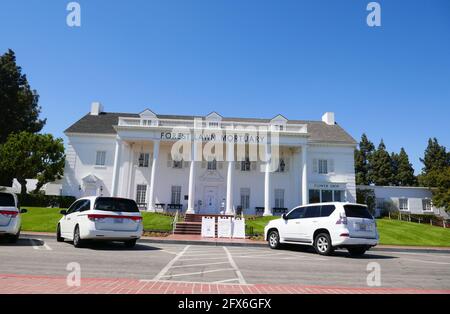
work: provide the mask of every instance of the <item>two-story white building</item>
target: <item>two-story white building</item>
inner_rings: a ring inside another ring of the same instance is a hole
[[[90,112],[67,129],[65,133],[68,138],[66,167],[62,185],[62,194],[79,197],[90,195],[120,196],[135,199],[141,208],[151,211],[185,210],[189,213],[219,213],[222,209],[228,213],[241,208],[245,214],[260,214],[269,215],[279,213],[298,205],[322,201],[356,201],[354,158],[355,140],[335,122],[334,113],[325,113],[321,121],[288,120],[280,114],[272,119],[246,118],[226,118],[215,112],[203,117],[195,116],[159,115],[147,109],[139,114],[104,112],[101,103],[93,103]],[[191,158],[174,156],[173,149],[182,138],[185,142],[192,140],[192,151],[186,152]],[[272,156],[275,145],[278,153],[277,167],[269,167],[266,158],[255,159],[248,152],[266,152],[265,157]],[[214,153],[209,156],[205,152],[212,134],[220,134],[215,138],[223,151],[223,158],[218,157],[217,148],[208,150]],[[258,130],[266,128],[268,132],[251,133],[252,128]]]

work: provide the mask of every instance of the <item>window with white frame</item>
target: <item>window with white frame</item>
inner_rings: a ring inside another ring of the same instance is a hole
[[[279,161],[279,165],[277,170],[275,171],[278,172],[284,173],[286,170],[286,162],[285,158],[280,158]]]
[[[143,184],[138,184],[136,190],[136,203],[139,204],[145,204],[146,202],[146,197],[147,185]]]
[[[409,209],[408,203],[408,199],[406,198],[402,198],[400,199],[399,200],[399,210],[404,211],[408,211]]]
[[[383,198],[376,198],[376,208],[379,209],[384,209],[385,205],[385,199]]]
[[[279,131],[283,131],[284,129],[284,125],[280,124],[274,124],[273,127],[274,130]]]
[[[98,166],[105,166],[106,162],[106,151],[97,151],[96,154],[96,161],[95,165]]]
[[[207,170],[217,170],[217,163],[216,159],[214,159],[212,160],[207,162]]]
[[[244,161],[241,161],[241,171],[246,171],[244,172],[251,171],[251,163],[249,157],[246,157]]]
[[[150,154],[148,153],[140,153],[139,155],[138,162],[138,166],[141,167],[149,167],[149,162]]]
[[[241,188],[240,193],[240,200],[241,200],[240,204],[243,210],[244,209],[249,209],[250,207],[250,188]]]
[[[181,202],[181,186],[172,186],[171,189],[171,204],[174,204],[179,205]]]
[[[423,211],[432,211],[432,204],[431,199],[422,199],[422,203]]]
[[[209,124],[208,124],[210,128],[219,128],[219,122],[209,122]]]
[[[284,189],[275,189],[275,208],[285,208],[284,195]]]
[[[328,160],[324,159],[319,159],[318,162],[318,173],[321,174],[328,174]]]

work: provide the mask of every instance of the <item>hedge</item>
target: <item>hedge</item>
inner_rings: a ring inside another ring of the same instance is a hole
[[[27,194],[23,195],[19,194],[18,197],[20,206],[22,207],[26,206],[35,207],[49,207],[68,208],[74,201],[75,203],[76,198],[72,196],[55,196],[40,194]]]

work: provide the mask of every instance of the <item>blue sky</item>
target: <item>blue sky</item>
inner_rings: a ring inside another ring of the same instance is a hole
[[[358,140],[364,131],[377,145],[382,137],[390,151],[398,151],[404,146],[417,172],[422,168],[420,160],[429,137],[435,137],[450,149],[450,0],[380,1],[382,11],[382,27],[369,29],[366,22],[368,0],[303,1],[299,0],[109,0],[80,0],[82,24],[80,28],[69,28],[66,23],[66,0],[0,0],[0,53],[13,49],[32,86],[41,96],[42,116],[49,120],[44,130],[62,137],[64,129],[87,113],[92,101],[101,101],[109,112],[139,112],[148,107],[160,114],[206,114],[214,110],[225,116],[260,117],[270,118],[280,113],[289,118],[319,120],[325,111],[334,111],[339,124]]]

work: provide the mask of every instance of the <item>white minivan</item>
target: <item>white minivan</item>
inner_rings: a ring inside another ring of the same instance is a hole
[[[20,211],[17,197],[15,193],[9,192],[3,189],[0,193],[0,236],[7,238],[10,243],[16,243],[19,238],[21,229],[21,214],[27,212],[26,208],[21,210]]]
[[[67,211],[62,209],[61,214],[65,215],[59,221],[57,227],[57,241],[61,243],[65,239],[72,240],[75,247],[81,247],[86,240],[123,241],[127,247],[134,247],[138,239],[142,236],[143,230],[142,217],[135,201],[130,199],[111,197],[94,196],[79,199],[72,204]]]
[[[330,255],[336,248],[344,248],[348,250],[351,255],[362,255],[369,249],[377,245],[379,240],[375,219],[370,213],[366,205],[338,202],[332,202],[328,203],[312,204],[294,208],[288,213],[283,215],[281,219],[271,220],[265,228],[264,233],[265,238],[268,242],[270,247],[274,249],[279,248],[282,243],[309,245],[313,246],[318,254],[325,255]]]

